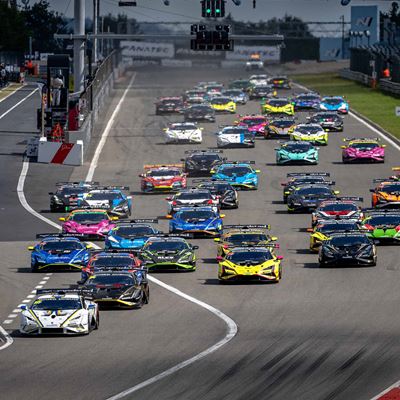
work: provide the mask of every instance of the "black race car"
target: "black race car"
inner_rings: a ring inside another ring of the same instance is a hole
[[[193,183],[197,183],[199,188],[203,188],[207,189],[214,195],[219,196],[220,200],[220,207],[223,209],[234,209],[239,207],[239,201],[237,191],[228,183],[224,181],[218,180],[194,180]]]
[[[155,111],[156,115],[160,115],[166,113],[177,113],[181,112],[184,106],[182,97],[164,97],[159,99],[158,99],[155,104],[156,107]]]
[[[249,97],[251,100],[255,99],[259,99],[272,96],[277,93],[276,92],[270,85],[256,85],[258,86],[251,87],[249,91]]]
[[[376,248],[372,240],[367,237],[364,233],[356,232],[340,232],[332,235],[326,240],[322,242],[319,252],[319,263],[321,267],[326,266],[354,265],[367,266],[375,266],[377,259]]]
[[[204,176],[210,175],[210,171],[216,166],[220,164],[226,160],[219,155],[224,152],[221,150],[189,150],[184,152],[187,154],[186,159],[181,159],[184,163],[184,171],[191,176]]]
[[[78,201],[82,199],[84,194],[88,193],[91,190],[97,185],[99,185],[99,182],[85,182],[59,182],[56,184],[57,188],[55,192],[49,192],[50,198],[50,212],[65,212],[67,207],[77,207]]]
[[[307,117],[307,121],[313,124],[319,124],[324,130],[329,131],[343,131],[343,118],[336,113],[337,112],[333,112],[327,111],[329,112],[318,112],[309,117]]]
[[[319,183],[317,184],[304,184],[295,188],[289,196],[288,194],[287,203],[287,208],[289,213],[300,212],[304,212],[311,211],[317,208],[322,201],[331,200],[336,200],[339,192],[335,190],[327,184],[323,183]]]
[[[273,88],[280,89],[291,89],[291,84],[289,79],[285,76],[275,76],[270,78],[269,78],[267,82],[270,86],[271,84]]]
[[[185,109],[183,113],[184,113],[184,120],[187,121],[202,121],[215,122],[215,110],[211,107],[208,105],[202,104],[198,104],[200,105],[193,105]]]

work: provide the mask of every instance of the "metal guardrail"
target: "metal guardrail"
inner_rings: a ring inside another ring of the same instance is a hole
[[[381,79],[379,82],[379,88],[383,91],[387,93],[391,94],[395,96],[400,97],[400,83],[393,82],[387,79]]]

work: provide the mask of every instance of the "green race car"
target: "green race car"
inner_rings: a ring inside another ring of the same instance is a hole
[[[396,242],[400,244],[400,209],[372,209],[367,211],[366,216],[362,222],[362,226],[367,233],[368,237],[378,242]]]
[[[318,152],[319,148],[314,146],[308,142],[304,142],[288,141],[286,142],[282,142],[280,147],[275,149],[276,153],[276,161],[277,165],[283,165],[294,164],[301,165],[318,164],[319,156]]]

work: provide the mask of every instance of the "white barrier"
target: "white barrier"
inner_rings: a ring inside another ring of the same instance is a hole
[[[38,162],[45,163],[51,163],[58,164],[79,166],[83,164],[83,143],[80,139],[75,143],[48,142],[46,138],[42,137],[39,141],[38,152]]]
[[[169,59],[162,59],[161,61],[161,65],[167,67],[192,67],[192,61],[190,60]]]

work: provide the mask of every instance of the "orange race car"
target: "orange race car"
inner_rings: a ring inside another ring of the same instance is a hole
[[[397,179],[387,179],[377,179],[373,181],[379,184],[373,189],[369,189],[372,194],[372,207],[389,209],[396,208],[400,208],[400,181]]]

